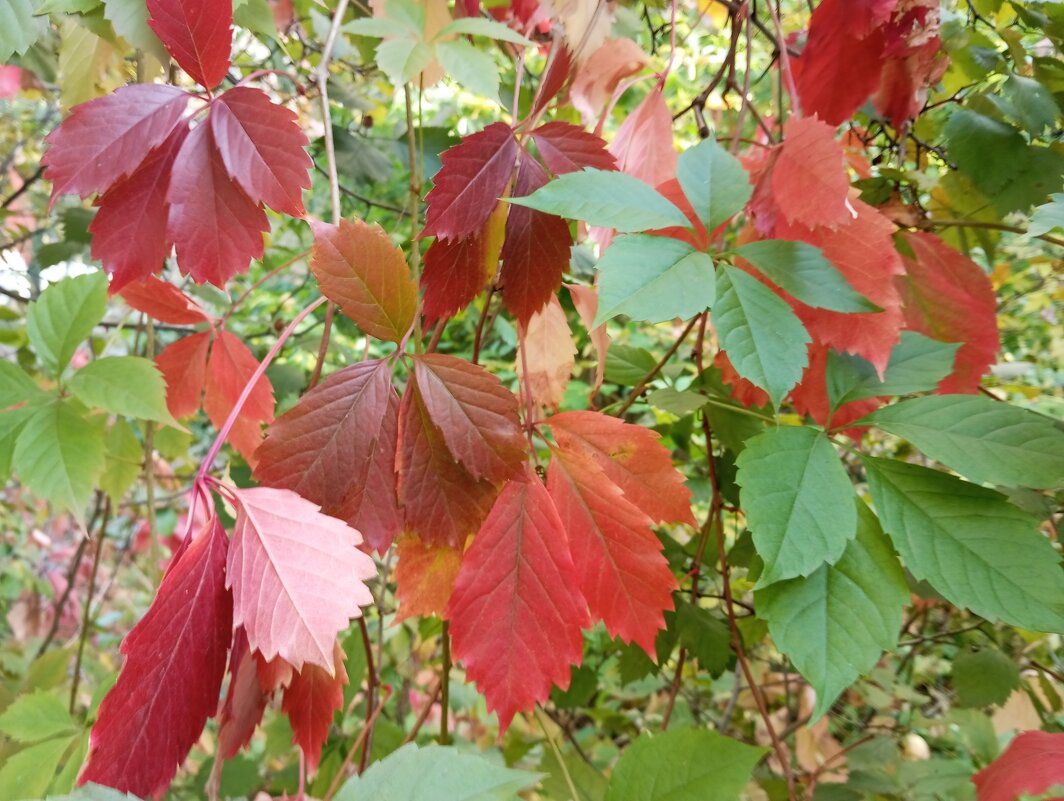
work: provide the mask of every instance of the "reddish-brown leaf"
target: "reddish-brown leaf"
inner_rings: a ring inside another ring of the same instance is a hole
[[[200,332],[175,341],[156,356],[156,363],[167,385],[167,404],[170,412],[175,418],[188,417],[198,410],[207,379],[208,352],[211,342],[211,334],[207,332]]]
[[[391,370],[384,361],[366,361],[341,369],[304,395],[296,406],[276,420],[269,429],[268,436],[256,453],[255,478],[262,484],[291,490],[322,507],[324,513],[342,518],[359,531],[370,546],[383,553],[401,528],[401,516],[397,504],[395,462],[399,399],[391,384]]]
[[[240,339],[232,333],[223,330],[218,332],[211,348],[205,383],[204,408],[213,426],[218,429],[222,428],[248,382],[260,364]],[[262,424],[273,422],[274,402],[272,387],[264,374],[257,381],[226,439],[253,465],[253,454],[262,441]]]
[[[291,682],[295,673],[293,667],[279,656],[267,660],[259,651],[252,652],[255,659],[257,675],[261,690],[268,695],[279,689],[287,687]]]
[[[427,545],[415,536],[404,536],[397,541],[397,560],[393,574],[399,606],[396,616],[397,622],[411,617],[437,615],[442,617],[450,599],[462,559],[462,554],[459,548],[449,545]]]
[[[904,242],[912,252],[913,258],[904,258],[906,276],[897,281],[903,300],[906,328],[941,341],[962,343],[955,357],[954,372],[939,384],[938,391],[944,394],[977,392],[982,377],[994,362],[1000,347],[996,313],[996,297],[989,277],[972,261],[946,244],[936,236],[926,233],[913,233],[904,235]]]
[[[609,345],[609,337],[605,323],[594,328],[593,323],[597,314],[598,302],[598,294],[596,288],[574,284],[566,284],[574,306],[583,324],[588,331],[589,337],[596,354],[596,372],[594,388],[595,393],[601,387],[604,376],[605,360]]]
[[[675,176],[678,155],[673,144],[672,115],[660,89],[654,88],[634,111],[625,118],[609,148],[616,159],[618,169],[655,187]]]
[[[149,611],[122,642],[121,650],[126,658],[117,683],[102,702],[90,739],[88,763],[80,776],[78,783],[95,782],[146,798],[163,792],[201,733],[208,718],[216,712],[232,634],[233,603],[224,582],[228,541],[218,520],[211,518],[164,577]]]
[[[334,647],[337,634],[347,627],[350,619],[361,616],[361,607],[372,603],[372,597],[364,582],[377,574],[373,561],[356,547],[361,540],[358,532],[336,519],[322,514],[317,506],[288,490],[260,487],[234,490],[237,514],[226,572],[226,585],[233,590],[234,625],[244,625],[250,647],[268,661],[279,656],[298,672],[307,664],[317,665],[332,675],[334,671]]]
[[[209,90],[219,84],[229,68],[232,42],[232,5],[218,0],[147,0],[148,24],[180,67],[199,83]]]
[[[115,183],[98,201],[100,208],[87,229],[92,233],[91,255],[103,263],[104,268],[111,276],[110,292],[114,293],[133,281],[149,278],[161,271],[173,245],[167,234],[169,208],[166,200],[173,163],[188,133],[188,128],[178,126],[164,143],[151,152],[131,174]]]
[[[1064,785],[1064,734],[1038,731],[1026,731],[1019,734],[996,760],[972,776],[978,801],[1017,801],[1022,795],[1041,796],[1056,785]],[[1063,801],[1058,797],[1050,801]]]
[[[526,326],[519,324],[518,329],[519,343],[518,368],[522,398],[529,396],[535,408],[557,410],[563,401],[566,389],[575,365],[576,348],[564,311],[556,298],[552,297],[549,303],[541,310],[533,315]]]
[[[414,370],[421,399],[430,419],[440,431],[450,453],[475,477],[497,482],[513,476],[523,463],[527,452],[527,442],[521,431],[517,411],[517,399],[497,378],[482,367],[453,356],[442,354],[425,354],[414,357]]]
[[[293,732],[293,740],[303,751],[309,771],[314,772],[319,764],[322,747],[327,737],[336,711],[343,706],[343,687],[349,682],[344,663],[344,653],[337,643],[334,649],[334,665],[331,673],[314,664],[305,664],[302,670],[295,674],[284,692],[281,710],[288,716]]]
[[[600,137],[592,134],[573,124],[560,121],[545,123],[533,131],[531,135],[545,164],[555,176],[591,167],[603,170],[615,170],[617,166],[615,157],[607,149],[607,143]],[[514,194],[520,196],[527,194],[519,189]]]
[[[593,618],[603,620],[610,634],[638,644],[655,660],[655,636],[665,625],[664,612],[673,608],[672,593],[678,585],[662,553],[663,545],[651,529],[652,520],[629,501],[598,465],[585,452],[556,450],[552,459],[547,480],[547,488],[566,530],[579,585]]]
[[[210,124],[199,124],[186,138],[173,167],[167,200],[170,204],[167,233],[176,246],[177,262],[182,271],[200,283],[208,281],[222,288],[235,273],[246,270],[250,261],[263,255],[263,233],[269,230],[269,222],[264,211],[238,186],[230,179],[212,140]]]
[[[510,181],[517,155],[517,144],[510,127],[503,123],[496,122],[445,151],[441,157],[443,165],[434,178],[434,187],[427,196],[426,224],[420,236],[435,236],[442,239],[462,238],[474,234],[484,226]]]
[[[402,399],[399,416],[399,494],[406,530],[416,533],[426,544],[462,546],[468,536],[475,532],[488,513],[497,494],[497,488],[490,482],[476,479],[454,460],[446,445],[442,434],[430,418],[418,391],[416,381],[410,381]]]
[[[508,482],[464,557],[446,615],[450,621],[454,658],[464,663],[468,677],[475,682],[486,698],[488,708],[498,713],[501,732],[508,727],[515,714],[546,700],[553,684],[565,689],[570,681],[570,665],[581,662],[583,647],[581,629],[589,623],[586,605],[577,588],[577,579],[562,522],[547,491],[529,467],[522,478]]]
[[[633,40],[621,37],[608,39],[596,49],[579,69],[573,81],[570,93],[573,104],[580,112],[585,124],[593,126],[602,114],[621,80],[639,71],[650,61],[645,51]]]
[[[94,193],[103,194],[120,179],[136,170],[153,149],[164,143],[181,121],[190,96],[179,88],[158,84],[132,84],[118,89],[112,94],[75,106],[66,120],[46,137],[47,148],[41,163],[46,167],[45,178],[53,183],[51,201],[64,194],[77,194],[84,198]]]
[[[228,174],[255,203],[262,203],[281,213],[301,218],[305,213],[301,192],[311,186],[309,172],[312,162],[305,149],[308,140],[296,121],[296,114],[288,108],[274,103],[260,90],[243,86],[237,86],[222,93],[212,105],[209,117],[214,141]]]
[[[111,289],[113,295],[116,291],[128,305],[162,323],[181,325],[192,325],[209,321],[209,317],[196,303],[173,284],[153,276],[149,276],[142,280],[127,284],[117,291],[112,282]]]
[[[627,423],[597,412],[585,411],[570,411],[552,416],[548,421],[559,446],[567,451],[588,455],[623,492],[626,499],[656,522],[678,522],[695,525],[690,503],[691,491],[685,486],[683,475],[674,468],[668,450],[658,442],[658,434],[644,427]]]
[[[399,342],[413,324],[417,301],[417,288],[402,252],[379,226],[361,221],[340,220],[339,226],[313,221],[314,247],[311,268],[318,280],[322,293],[335,303],[366,333],[380,339]]]
[[[560,286],[564,272],[569,268],[571,241],[568,223],[559,217],[516,204],[510,210],[506,226],[505,242],[501,251],[502,265],[501,280],[503,302],[520,322],[525,323],[551,299]],[[526,153],[522,155],[515,185],[515,195],[527,196],[548,182],[548,176],[538,162]]]
[[[230,655],[229,673],[230,677],[227,693],[219,714],[218,729],[218,747],[221,758],[227,760],[231,759],[248,744],[263,715],[269,697],[261,687],[258,675],[256,658],[248,649],[246,633],[242,627],[236,630]]]
[[[552,51],[537,90],[534,101],[533,114],[537,114],[552,100],[556,97],[570,76],[573,65],[572,54],[563,42],[556,40],[556,44]]]

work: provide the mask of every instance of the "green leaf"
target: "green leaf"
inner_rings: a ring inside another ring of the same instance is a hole
[[[464,39],[458,39],[451,41],[440,41],[435,44],[436,56],[444,70],[459,84],[473,92],[499,103],[499,73],[497,64],[491,56]]]
[[[432,47],[424,42],[410,38],[398,38],[381,42],[377,47],[376,56],[378,66],[395,86],[401,86],[414,78],[432,62],[434,55]]]
[[[826,374],[828,394],[833,409],[846,403],[872,397],[904,395],[936,389],[941,380],[951,373],[959,343],[941,342],[911,331],[903,331],[899,342],[892,350],[883,381],[879,378],[872,364],[859,356],[829,350]]]
[[[733,658],[730,631],[727,624],[708,610],[686,601],[679,601],[676,613],[676,622],[680,641],[698,661],[702,668],[717,678],[726,671]]]
[[[633,319],[656,323],[678,318],[688,319],[708,309],[715,301],[715,275],[712,260],[686,243],[676,239],[640,234],[617,236],[597,264],[599,275],[599,307],[593,326],[597,326],[619,314],[625,314]]]
[[[436,40],[449,35],[467,35],[482,36],[521,45],[530,46],[535,43],[505,25],[501,23],[481,17],[464,17],[453,20],[442,27],[435,36]]]
[[[105,444],[106,464],[105,469],[99,480],[100,489],[107,493],[114,504],[118,504],[130,488],[136,482],[142,471],[143,449],[132,429],[126,421],[120,418],[111,425],[105,436]]]
[[[29,305],[27,313],[27,328],[30,341],[41,360],[57,375],[66,367],[78,346],[90,335],[97,324],[103,319],[107,303],[107,277],[102,271],[67,279],[46,288],[35,302]]]
[[[895,647],[904,609],[910,597],[901,564],[871,511],[858,501],[858,535],[847,546],[841,558],[833,565],[823,565],[807,577],[791,579],[757,591],[755,600],[759,613],[768,620],[770,633],[778,648],[788,656],[818,694],[812,720],[817,719],[827,711],[842,692],[860,676],[873,668],[883,652]]]
[[[822,433],[810,427],[779,427],[769,429],[749,440],[736,462],[738,469],[736,481],[742,488],[740,498],[757,551],[766,564],[758,586],[798,576],[806,576],[825,563],[834,564],[840,557],[857,532],[857,514],[853,486],[834,448]]]
[[[688,391],[680,391],[670,388],[663,388],[650,393],[647,397],[648,402],[654,407],[679,417],[684,417],[695,412],[707,404],[709,400],[706,396],[696,392]]]
[[[750,746],[709,730],[675,728],[658,735],[643,733],[623,752],[614,769],[607,795],[607,801],[737,801],[750,779],[754,767],[768,750]]]
[[[0,801],[18,801],[29,798],[38,798],[44,795],[53,780],[62,757],[74,741],[65,737],[46,741],[19,751],[8,758],[0,769]]]
[[[42,397],[46,394],[26,372],[13,362],[0,359],[0,409],[4,409],[18,404]]]
[[[633,386],[639,383],[657,364],[657,359],[645,349],[621,344],[611,344],[607,353],[605,367],[605,377],[607,381],[624,386]]]
[[[1033,212],[1028,230],[1029,236],[1041,236],[1054,229],[1064,229],[1064,193],[1056,193],[1051,196],[1051,202],[1037,207]]]
[[[807,331],[786,302],[758,280],[741,270],[729,265],[722,265],[717,280],[718,297],[715,305],[713,318],[721,344],[738,374],[767,392],[773,404],[778,407],[781,401],[800,380],[808,361],[807,347],[811,340]]]
[[[31,694],[20,696],[0,714],[0,732],[20,743],[28,744],[75,732],[78,727],[69,714],[66,703],[55,694],[39,690]]]
[[[408,37],[412,34],[416,37],[420,35],[421,29],[414,29],[403,23],[395,20],[384,18],[364,17],[349,22],[342,26],[346,33],[374,38],[399,37]]]
[[[48,801],[139,801],[135,796],[122,793],[112,788],[92,783],[88,783],[77,788],[68,795],[61,796],[49,796]]]
[[[590,225],[616,229],[620,232],[638,232],[676,226],[690,228],[690,222],[680,209],[647,184],[624,173],[587,168],[579,172],[567,173],[546,184],[531,195],[519,198],[508,198],[509,202],[571,219],[585,221]]]
[[[543,757],[537,769],[546,774],[541,783],[544,799],[566,799],[572,797],[566,774],[579,794],[580,801],[604,801],[608,786],[608,781],[598,770],[574,752],[567,752],[562,755],[564,766],[560,765],[555,751],[548,746],[543,749]]]
[[[1053,127],[1061,112],[1052,93],[1039,81],[1012,73],[1001,88],[1006,113],[1016,119],[1026,130],[1035,135],[1039,135],[1048,127]]]
[[[494,763],[483,757],[459,752],[453,747],[433,746],[421,748],[411,742],[371,766],[366,772],[347,781],[336,796],[336,801],[469,801],[509,801],[520,791],[535,785],[539,779],[538,774],[510,769]]]
[[[31,0],[4,0],[0,5],[0,63],[7,63],[14,54],[22,55],[35,43],[48,24],[47,18],[35,18],[35,3]]]
[[[1010,658],[996,650],[986,649],[971,653],[965,653],[958,656],[952,666],[952,678],[959,705],[965,707],[982,707],[1003,704],[1020,684],[1020,671],[1018,665]]]
[[[166,49],[147,23],[148,15],[145,0],[104,0],[104,17],[111,22],[115,32],[136,49],[147,51],[163,64],[167,63],[168,57]]]
[[[12,460],[17,439],[26,423],[36,412],[37,405],[27,406],[0,412],[0,484],[7,481],[10,476]]]
[[[67,385],[74,395],[91,407],[97,407],[114,414],[145,420],[151,420],[173,426],[180,426],[169,413],[166,403],[166,385],[161,373],[153,362],[145,358],[132,356],[118,356],[98,359],[77,370]]]
[[[104,418],[98,415],[88,419],[84,416],[84,408],[76,401],[65,399],[55,401],[37,410],[25,425],[17,440],[13,458],[13,467],[19,478],[31,491],[48,500],[61,509],[71,512],[79,521],[83,521],[84,509],[104,468]]]
[[[894,460],[862,457],[868,473],[870,489],[879,519],[915,578],[926,581],[955,606],[964,607],[989,620],[998,620],[1036,631],[1064,632],[1064,576],[1058,555],[1048,540],[1037,531],[1037,520],[1008,502],[1004,495],[935,470]]]
[[[79,13],[83,14],[92,11],[102,4],[102,0],[45,0],[37,8],[35,13],[39,15],[57,13]]]
[[[1064,485],[1064,427],[1051,418],[980,395],[938,395],[909,399],[878,410],[862,420],[897,436],[905,438],[928,456],[976,482],[1018,487],[1052,489]]]
[[[734,253],[749,262],[765,276],[798,300],[810,306],[845,313],[876,312],[882,310],[854,291],[845,278],[823,254],[819,248],[800,242],[781,240],[765,240],[748,243],[735,249]]]
[[[276,39],[277,35],[277,28],[270,4],[265,0],[245,0],[239,6],[234,8],[234,23],[254,33]]]
[[[740,211],[751,197],[752,191],[748,176],[738,160],[724,149],[712,138],[707,138],[697,145],[688,149],[679,156],[677,167],[677,177],[688,200],[699,218],[706,224],[707,229],[710,233]]]

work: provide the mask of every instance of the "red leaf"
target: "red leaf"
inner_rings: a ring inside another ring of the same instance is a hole
[[[79,194],[83,199],[94,193],[103,194],[121,178],[133,172],[154,148],[162,144],[179,124],[190,96],[179,88],[158,84],[132,84],[118,89],[112,94],[75,106],[68,118],[44,139],[48,146],[41,163],[46,166],[45,178],[53,183],[51,201],[64,194]]]
[[[417,302],[417,288],[403,253],[380,227],[360,221],[341,220],[338,226],[317,222],[312,223],[315,239],[311,268],[318,280],[322,293],[338,305],[366,334],[385,340],[399,342],[413,325]]]
[[[218,429],[222,428],[248,382],[260,364],[240,339],[231,333],[223,330],[218,332],[210,351],[205,385],[204,408],[213,426]],[[257,381],[226,439],[252,464],[254,452],[262,442],[261,424],[272,422],[274,411],[273,391],[268,379],[263,375]]]
[[[277,690],[289,686],[295,674],[293,667],[280,656],[268,660],[259,652],[255,650],[254,654],[259,684],[262,691],[267,694],[271,694]]]
[[[623,122],[608,150],[616,157],[618,169],[651,185],[655,186],[675,177],[678,156],[673,144],[672,115],[659,88],[655,88]]]
[[[413,617],[435,615],[442,617],[453,591],[454,585],[462,560],[462,553],[458,548],[450,545],[426,545],[416,536],[404,536],[398,540],[396,566],[393,574],[399,606],[396,616],[397,622]]]
[[[904,258],[906,277],[897,280],[903,300],[906,328],[941,341],[962,343],[955,357],[954,372],[940,383],[937,391],[944,394],[977,392],[982,377],[994,362],[1000,347],[997,327],[996,298],[990,279],[973,261],[951,248],[936,236],[926,233],[904,234],[904,241],[913,254],[913,258]]]
[[[638,644],[654,659],[656,633],[665,626],[664,611],[673,609],[672,593],[678,585],[662,552],[663,546],[651,529],[652,520],[625,498],[622,492],[585,452],[554,451],[547,479],[547,488],[568,534],[570,548],[580,587],[593,617],[604,622],[610,634]]]
[[[173,245],[167,235],[168,213],[167,194],[173,162],[188,133],[188,128],[178,126],[164,143],[151,152],[131,174],[115,183],[99,200],[99,211],[88,227],[92,234],[91,255],[103,263],[105,270],[112,276],[110,291],[114,293],[131,282],[148,278],[162,269]]]
[[[181,325],[192,325],[209,321],[209,317],[196,303],[173,284],[153,276],[149,276],[142,280],[127,284],[118,291],[112,282],[111,289],[112,294],[117,292],[129,306],[148,315],[159,322]]]
[[[1024,794],[1039,796],[1047,792],[1055,785],[1064,784],[1064,734],[1038,731],[1027,731],[1019,734],[995,761],[975,774],[971,780],[976,784],[977,801],[1016,801]],[[1050,801],[1063,801],[1058,798]]]
[[[673,466],[670,454],[658,441],[658,434],[649,429],[592,411],[570,411],[552,416],[548,422],[560,447],[567,451],[586,454],[604,471],[607,477],[623,491],[625,498],[656,522],[679,522],[696,525],[690,506],[691,491],[685,486],[683,476]]]
[[[262,484],[291,490],[322,507],[324,513],[344,519],[363,534],[366,542],[383,553],[403,524],[397,502],[395,463],[399,399],[391,385],[391,370],[384,361],[365,361],[342,369],[329,376],[323,383],[306,393],[297,405],[274,422],[265,441],[256,452],[255,478]]]
[[[236,273],[246,270],[250,261],[263,255],[263,235],[270,227],[265,212],[246,195],[229,177],[213,143],[209,124],[199,124],[187,137],[174,163],[168,196],[170,207],[168,232],[176,246],[178,266],[200,284],[207,281],[221,287]]]
[[[480,132],[469,136],[442,154],[442,166],[434,178],[434,187],[427,196],[426,226],[421,233],[421,237],[434,236],[444,239],[461,238],[474,234],[484,226],[509,183],[518,152],[517,145],[510,127],[497,121]]]
[[[399,493],[406,529],[416,534],[427,544],[463,545],[467,536],[475,532],[488,513],[497,494],[497,488],[489,482],[475,479],[452,457],[445,444],[442,434],[429,417],[419,393],[416,381],[410,381],[402,399],[399,415]]]
[[[272,102],[264,92],[253,88],[238,86],[223,92],[212,105],[209,117],[213,137],[224,165],[229,175],[255,203],[262,203],[281,213],[301,218],[305,213],[301,191],[311,186],[309,171],[313,163],[305,150],[308,140],[296,121],[296,113]]]
[[[536,93],[534,101],[533,114],[538,114],[552,100],[558,95],[570,75],[573,64],[571,52],[562,42],[556,40],[556,44],[546,66]]]
[[[581,662],[583,647],[581,629],[589,623],[586,606],[576,587],[577,578],[568,549],[564,527],[544,486],[528,467],[522,480],[508,482],[464,557],[447,613],[451,626],[454,658],[464,663],[467,674],[485,696],[489,710],[498,712],[501,733],[508,727],[515,714],[546,700],[553,684],[565,690],[570,680],[570,665]]]
[[[232,43],[232,5],[218,0],[147,0],[148,24],[180,67],[205,88],[211,89],[219,84],[229,68]]]
[[[570,93],[573,104],[580,112],[585,123],[592,126],[604,112],[607,104],[621,80],[641,70],[649,61],[649,57],[637,43],[629,38],[609,38],[596,49],[579,69],[573,81]]]
[[[234,623],[245,627],[250,648],[259,651],[266,660],[279,656],[298,672],[307,664],[317,665],[333,675],[336,635],[347,627],[350,619],[361,616],[361,607],[373,602],[364,582],[377,574],[372,560],[356,548],[362,537],[343,522],[320,513],[317,506],[288,490],[259,487],[248,489],[233,489],[238,512],[227,564],[226,583],[233,591]]]
[[[569,266],[571,255],[571,238],[568,224],[562,218],[516,204],[510,210],[506,226],[506,236],[501,255],[503,264],[501,273],[502,295],[505,305],[521,323],[527,323],[534,314],[542,309],[560,287],[563,275]],[[548,176],[540,165],[527,153],[522,155],[515,185],[515,195],[527,196],[548,182]]]
[[[590,167],[603,170],[617,170],[616,158],[607,149],[606,142],[600,137],[590,133],[575,125],[565,122],[555,121],[544,124],[530,133],[540,153],[549,170],[556,176]],[[527,193],[518,188],[514,195],[521,196]]]
[[[575,366],[576,347],[564,311],[554,296],[543,309],[532,316],[527,326],[518,325],[519,347],[518,369],[522,399],[530,394],[532,404],[538,408],[557,410],[564,400],[565,392]]]
[[[199,408],[207,377],[207,362],[211,339],[210,332],[200,332],[175,341],[161,352],[156,358],[156,363],[167,385],[167,403],[170,413],[176,418],[186,417],[195,413]]]
[[[217,707],[232,631],[233,602],[224,584],[227,540],[220,523],[212,517],[164,577],[149,611],[124,640],[120,650],[127,656],[117,683],[104,699],[91,736],[88,762],[78,783],[95,782],[146,798],[164,791]]]
[[[248,744],[263,715],[268,699],[260,684],[255,656],[248,649],[246,633],[243,628],[238,628],[234,636],[233,646],[230,655],[230,679],[226,696],[219,714],[218,733],[218,748],[221,759],[230,760]]]
[[[454,458],[463,464],[473,477],[497,482],[513,476],[524,461],[527,451],[527,443],[521,431],[517,413],[517,398],[498,379],[482,367],[456,357],[442,354],[425,354],[414,357],[414,371],[420,396],[429,417],[440,431],[448,449]]]
[[[602,324],[596,327],[592,327],[597,313],[598,303],[598,294],[596,288],[574,284],[566,284],[574,306],[583,324],[588,331],[590,341],[596,353],[596,374],[593,392],[597,392],[601,386],[604,377],[605,361],[610,341],[606,326]]]
[[[301,671],[294,675],[283,696],[282,711],[288,715],[293,732],[293,742],[303,750],[309,771],[313,772],[319,764],[322,747],[327,738],[336,711],[343,706],[343,686],[349,682],[344,665],[344,652],[337,644],[334,649],[334,664],[332,674],[314,664],[306,664]]]

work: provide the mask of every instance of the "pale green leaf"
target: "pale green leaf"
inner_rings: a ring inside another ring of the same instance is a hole
[[[122,793],[109,787],[92,783],[88,783],[75,789],[67,795],[61,796],[49,796],[48,801],[139,801],[133,795]]]
[[[535,785],[539,778],[538,774],[509,769],[482,756],[459,752],[453,747],[432,746],[423,748],[409,743],[373,765],[363,774],[347,781],[336,796],[336,801],[452,801],[510,801],[520,791]]]
[[[882,310],[854,291],[845,278],[823,254],[820,249],[806,243],[782,240],[764,240],[748,243],[735,249],[735,253],[750,263],[766,277],[798,300],[810,306],[845,313],[877,312]]]
[[[166,403],[166,385],[161,373],[153,362],[142,357],[126,356],[118,356],[98,359],[77,370],[68,383],[71,392],[90,407],[97,407],[114,414],[145,420],[152,420],[169,425],[178,426],[168,411]]]
[[[45,0],[38,7],[36,11],[38,15],[57,13],[80,13],[82,14],[90,12],[101,5],[104,0]]]
[[[570,219],[585,221],[590,225],[616,229],[621,232],[638,232],[676,226],[690,228],[690,223],[681,210],[646,183],[624,173],[588,168],[578,172],[567,173],[546,184],[531,195],[519,198],[507,198],[509,202],[525,206]]]
[[[38,398],[45,394],[31,377],[15,363],[0,359],[0,409],[2,409]]]
[[[0,412],[0,484],[7,481],[10,476],[12,460],[17,439],[26,423],[36,412],[38,405],[34,404]]]
[[[436,40],[449,35],[465,35],[482,36],[497,40],[531,47],[534,43],[502,23],[482,17],[464,17],[453,20],[442,27],[436,34]]]
[[[833,409],[852,401],[881,396],[899,396],[936,389],[941,380],[952,372],[956,353],[960,346],[956,343],[941,342],[912,331],[902,331],[899,343],[893,347],[882,381],[878,376],[873,365],[859,356],[829,351],[826,374],[828,394]]]
[[[83,731],[76,739],[74,746],[54,781],[51,788],[51,793],[70,793],[75,789],[77,777],[84,764],[88,751],[90,735],[90,731]],[[54,795],[49,795],[49,801],[61,801],[61,798]],[[106,801],[107,796],[97,795],[95,801]],[[125,801],[125,796],[118,795],[119,801]],[[80,797],[87,800],[93,796],[85,795]],[[99,785],[89,785],[94,788]],[[81,788],[85,791],[89,788]]]
[[[3,0],[0,4],[0,64],[9,61],[14,54],[22,55],[33,45],[47,26],[48,21],[45,17],[35,18],[35,0]]]
[[[963,653],[956,658],[952,666],[952,678],[959,705],[965,707],[983,707],[1003,704],[1020,684],[1020,668],[1012,659],[998,651],[990,649],[984,649],[973,653]]]
[[[102,271],[67,279],[50,286],[27,308],[27,328],[30,341],[39,357],[55,374],[59,374],[68,364],[77,347],[90,335],[97,324],[103,319],[107,303],[107,277]]]
[[[434,54],[431,46],[422,41],[409,38],[397,38],[381,42],[376,51],[377,64],[395,86],[400,86],[411,80],[421,72],[432,62]]]
[[[33,743],[76,731],[78,727],[69,714],[67,703],[57,695],[47,691],[38,691],[31,694],[18,696],[0,715],[0,732],[21,743]]]
[[[927,455],[976,482],[1008,486],[1052,489],[1064,485],[1064,425],[1045,416],[980,395],[935,395],[906,400],[878,410],[862,420],[897,436],[905,438]]]
[[[751,197],[752,189],[748,175],[738,160],[724,149],[712,138],[707,138],[697,145],[688,149],[678,157],[677,177],[686,196],[697,215],[711,232],[740,211]]]
[[[385,0],[383,8],[386,17],[403,25],[407,32],[415,35],[420,38],[424,31],[427,17],[425,7],[425,3],[421,0]]]
[[[647,401],[654,407],[679,417],[684,417],[700,409],[710,401],[706,396],[696,392],[688,391],[680,391],[670,388],[663,388],[650,393],[647,397]]]
[[[8,758],[0,768],[0,801],[18,801],[42,797],[52,782],[64,753],[70,748],[74,740],[67,738],[58,738],[45,741],[19,751]]]
[[[499,77],[498,66],[490,55],[463,39],[436,42],[436,56],[446,73],[458,83],[470,91],[494,101],[499,102]]]
[[[412,30],[406,25],[398,21],[384,18],[365,17],[348,22],[343,26],[343,30],[348,33],[375,38],[398,37],[409,37],[412,33],[415,37],[420,34],[420,30]]]
[[[273,38],[277,37],[277,25],[270,4],[265,0],[244,0],[238,7],[234,7],[234,23],[254,33]]]
[[[932,469],[893,460],[863,457],[876,510],[884,529],[892,539],[912,575],[927,582],[955,606],[964,607],[985,618],[1039,631],[1064,632],[1064,576],[1058,555],[1047,539],[1039,533],[1037,520],[1014,506],[1001,494]]]
[[[648,351],[642,348],[615,343],[610,345],[606,358],[605,367],[605,377],[608,382],[626,386],[633,386],[639,383],[657,364],[657,359]]]
[[[823,565],[807,577],[791,579],[757,591],[755,600],[759,614],[768,620],[770,633],[777,647],[787,655],[817,693],[813,721],[825,713],[843,690],[874,667],[883,652],[895,646],[909,592],[901,566],[874,516],[863,503],[858,503],[858,536],[847,545],[841,558],[833,565]]]
[[[656,323],[678,318],[687,319],[708,309],[715,301],[715,275],[712,259],[678,239],[639,234],[617,236],[598,263],[599,307],[593,326],[597,326],[622,313],[633,319]]]
[[[660,734],[643,733],[625,750],[614,769],[607,795],[607,801],[738,801],[741,793],[750,779],[754,767],[768,750],[751,746],[709,730],[674,728]]]
[[[769,429],[749,440],[736,462],[738,469],[736,481],[741,487],[741,502],[758,553],[766,563],[758,586],[798,576],[806,576],[825,563],[833,564],[839,559],[857,531],[857,514],[853,486],[834,448],[822,433],[810,427],[778,427]]]
[[[169,55],[159,39],[147,24],[148,12],[144,0],[104,0],[104,17],[111,22],[115,32],[135,48],[148,52],[164,65],[168,62]]]
[[[99,480],[100,489],[107,493],[114,504],[118,504],[130,488],[136,482],[142,471],[143,449],[132,429],[126,421],[120,418],[111,425],[105,436],[106,466]]]
[[[722,264],[717,281],[717,299],[714,309],[713,320],[722,346],[739,375],[767,392],[776,407],[800,380],[808,362],[807,347],[811,340],[805,328],[786,302],[758,280],[738,268]]]
[[[1041,236],[1055,229],[1064,229],[1064,193],[1053,193],[1051,197],[1051,201],[1034,209],[1028,229],[1028,235],[1033,236]]]
[[[34,493],[48,500],[61,509],[73,513],[78,520],[83,520],[84,510],[105,464],[104,451],[103,416],[96,416],[86,419],[83,408],[75,401],[65,399],[55,401],[37,410],[25,425],[17,440],[13,458],[13,467],[20,480]]]

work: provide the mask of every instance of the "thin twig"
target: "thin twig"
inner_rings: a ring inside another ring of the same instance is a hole
[[[701,318],[700,314],[691,320],[665,354],[651,370],[642,378],[619,408],[612,415],[620,418],[645,391],[646,387],[658,374],[677,351]]]
[[[364,737],[365,743],[360,757],[359,774],[367,768],[372,742],[372,731],[377,712],[375,708],[378,684],[378,680],[370,635],[364,614],[358,618],[360,630],[367,662],[366,721],[364,728]]]
[[[451,655],[449,625],[449,621],[444,620],[442,624],[441,640],[442,656],[442,662],[440,678],[441,710],[441,715],[439,741],[440,745],[449,745],[451,740],[449,729],[449,682],[451,666]]]
[[[78,647],[74,666],[69,705],[69,714],[74,715],[79,685],[81,666],[85,647],[89,634],[92,617],[93,598],[97,576],[111,510],[109,496],[105,501],[97,536],[96,549],[87,589]]]
[[[390,690],[386,688],[379,703],[367,717],[367,721],[347,753],[339,769],[334,777],[321,801],[331,801],[340,786],[341,781],[348,777],[348,772],[355,753],[362,747],[373,724],[391,695]]]

